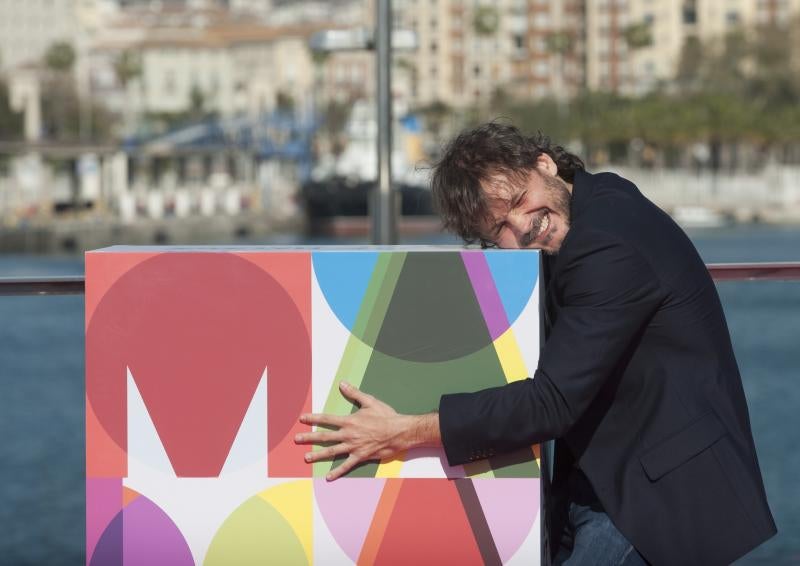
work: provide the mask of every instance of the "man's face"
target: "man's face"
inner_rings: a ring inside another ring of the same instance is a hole
[[[488,215],[483,227],[484,239],[506,249],[540,249],[549,254],[557,254],[570,226],[570,217],[571,187],[558,177],[533,169],[526,180],[516,185],[500,178],[484,187],[488,205]]]

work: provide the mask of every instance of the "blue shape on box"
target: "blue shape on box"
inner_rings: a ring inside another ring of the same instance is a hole
[[[352,332],[360,308],[378,259],[378,252],[312,252],[312,259],[314,271],[320,287],[330,307],[336,316],[347,329]]]
[[[488,266],[493,278],[510,326],[517,319],[533,294],[539,271],[539,253],[529,253],[530,261],[520,261],[519,252],[512,252],[500,250],[489,250],[484,253]]]

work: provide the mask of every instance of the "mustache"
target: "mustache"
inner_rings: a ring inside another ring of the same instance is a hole
[[[531,228],[528,234],[524,237],[520,243],[524,246],[522,247],[529,245],[535,239],[539,232],[546,216],[550,210],[544,210],[535,217],[532,222]]]

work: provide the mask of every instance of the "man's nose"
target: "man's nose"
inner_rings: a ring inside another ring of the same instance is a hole
[[[512,212],[506,219],[507,224],[519,242],[519,240],[528,237],[530,229],[530,221],[527,215],[519,212]]]

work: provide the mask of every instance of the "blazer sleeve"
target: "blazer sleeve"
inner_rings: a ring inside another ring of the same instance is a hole
[[[605,232],[593,231],[575,235],[568,252],[558,259],[558,288],[547,292],[558,292],[562,305],[543,351],[534,377],[483,391],[442,396],[439,407],[440,430],[446,456],[451,465],[461,464],[563,436],[585,411],[659,306],[664,297],[657,277],[647,261],[633,245]]]

